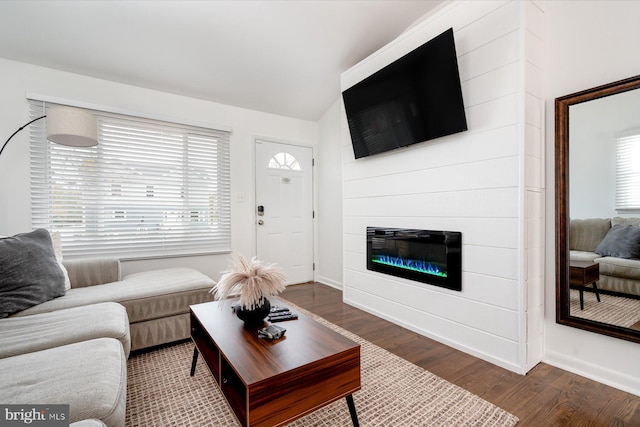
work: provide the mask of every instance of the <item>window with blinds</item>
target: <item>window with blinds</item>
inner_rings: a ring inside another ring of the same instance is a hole
[[[640,211],[640,129],[616,136],[616,195],[615,202],[617,211]]]
[[[45,133],[46,119],[36,122],[30,127],[32,224],[36,228],[46,228],[61,233],[64,257],[114,256],[121,258],[138,258],[228,252],[231,244],[229,132],[97,111],[91,111],[98,119],[98,146],[85,148],[69,147],[47,142]],[[46,109],[55,104],[29,100],[31,118],[46,114]]]

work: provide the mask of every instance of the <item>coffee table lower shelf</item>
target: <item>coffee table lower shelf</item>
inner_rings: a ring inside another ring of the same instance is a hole
[[[253,352],[256,363],[271,367],[278,364],[277,357],[283,358],[283,352],[274,351],[276,343],[258,340],[256,331],[241,327],[237,341],[233,346],[238,352],[227,355],[210,333],[210,329],[202,325],[209,320],[201,318],[208,316],[201,306],[215,303],[207,303],[192,306],[191,319],[191,335],[195,345],[190,375],[194,375],[199,353],[201,355],[238,420],[242,426],[276,426],[288,423],[336,400],[346,398],[347,404],[354,426],[359,426],[352,393],[360,389],[360,348],[358,344],[340,347],[339,351],[313,359],[309,363],[289,369],[282,369],[257,379],[247,373],[243,360],[244,354]],[[309,322],[317,323],[310,319],[300,319],[289,323],[296,322],[290,335],[282,339],[282,345],[289,339],[288,346],[293,345],[296,340],[297,329]],[[207,307],[207,312],[213,312],[215,317],[221,311],[217,308]],[[226,341],[228,337],[218,337],[220,341]],[[221,329],[226,325],[218,325]],[[236,317],[232,322],[239,321]]]

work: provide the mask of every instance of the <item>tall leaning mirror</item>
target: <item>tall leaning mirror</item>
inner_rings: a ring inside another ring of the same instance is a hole
[[[640,343],[640,76],[630,78],[558,98],[555,102],[556,245],[556,319],[558,323]]]

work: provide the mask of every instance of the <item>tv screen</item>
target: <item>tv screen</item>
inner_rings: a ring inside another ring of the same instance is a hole
[[[355,158],[360,158],[467,130],[467,126],[453,35],[453,29],[448,30],[346,90],[342,92]]]

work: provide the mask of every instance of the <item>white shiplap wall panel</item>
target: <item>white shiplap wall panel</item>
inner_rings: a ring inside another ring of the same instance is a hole
[[[462,164],[411,171],[405,173],[387,174],[345,182],[343,190],[344,198],[356,198],[377,197],[389,195],[405,195],[418,194],[424,192],[447,192],[467,190],[512,187],[518,186],[518,180],[519,166],[517,157],[507,157],[466,164]],[[402,181],[403,185],[398,187],[398,181]]]
[[[542,108],[541,104],[542,102],[540,98],[535,96],[530,93],[526,93],[525,98],[525,106],[526,110],[525,115],[525,123],[532,126],[536,128],[540,128],[542,124]],[[540,94],[539,87],[538,88],[538,94]]]
[[[531,33],[527,33],[527,37],[525,39],[525,47],[527,51],[527,63],[531,64],[535,67],[539,68],[542,75],[542,69],[544,69],[545,57],[544,39],[544,35],[535,34]],[[543,92],[538,92],[536,93],[540,94]],[[541,87],[540,90],[544,90]]]
[[[501,248],[485,246],[481,246],[465,245],[463,249],[462,266],[463,271],[473,272],[503,278],[516,280],[518,277],[518,249]]]
[[[542,307],[544,303],[544,294],[542,290],[544,288],[542,283],[543,279],[541,276],[532,276],[527,279],[529,287],[532,289],[532,292],[528,293],[527,310],[530,311],[536,310]],[[529,269],[541,268],[541,261],[544,256],[543,249],[539,248],[529,248],[527,251],[527,261]],[[538,322],[529,322],[533,324]],[[537,325],[541,328],[543,325]]]
[[[364,293],[370,293],[388,302],[403,304],[408,308],[428,313],[433,316],[473,328],[480,329],[493,335],[512,340],[517,340],[517,312],[488,304],[480,304],[476,301],[461,297],[459,293],[452,291],[443,292],[435,288],[420,286],[411,281],[402,282],[388,279],[383,276],[352,271],[350,275],[351,289],[356,289]],[[453,305],[460,308],[452,313],[448,308]]]
[[[525,77],[525,86],[527,89],[527,93],[532,95],[539,99],[542,93],[543,89],[543,81],[542,70],[530,62],[527,62],[525,66],[526,66]]]
[[[543,3],[536,4],[536,3],[529,1],[524,2],[524,14],[526,21],[525,27],[527,31],[535,35],[539,38],[543,38],[546,31],[546,29]]]
[[[477,49],[458,57],[458,62],[461,80],[466,81],[504,66],[518,61],[519,53],[519,35],[517,31],[513,31]]]
[[[483,14],[481,18],[460,27],[456,32],[456,51],[458,55],[464,55],[475,50],[517,30],[519,26],[518,21],[519,9],[516,3],[510,2],[504,2],[498,7]]]
[[[509,322],[505,330],[513,331],[517,324],[515,318],[517,314],[517,307],[509,306],[513,298],[495,299],[487,299],[487,289],[505,293],[508,297],[516,286],[513,281],[492,279],[488,276],[476,275],[465,273],[463,277],[474,278],[473,282],[479,285],[472,288],[469,294],[457,295],[446,289],[429,286],[421,286],[425,294],[415,297],[415,301],[438,301],[445,306],[453,304],[457,306],[471,305],[472,301],[485,303],[485,316],[475,315],[475,308],[478,304],[473,304],[472,315],[468,326],[475,329],[485,326],[490,330],[495,328],[495,307],[501,309],[501,320]],[[347,270],[348,279],[353,285],[350,289],[357,289],[363,293],[374,295],[381,301],[389,300],[383,295],[388,294],[389,288],[394,283],[374,272],[363,273],[355,270]],[[409,281],[402,282],[401,280],[397,282],[401,287],[397,288],[398,294],[408,300],[406,290],[409,286],[416,286]],[[444,294],[448,298],[460,298],[449,302],[442,302],[443,297],[431,298],[436,293]],[[462,319],[453,319],[447,314],[447,320],[458,322]],[[428,311],[428,307],[423,306],[415,309]],[[399,298],[391,298],[392,301],[398,302]],[[384,293],[377,293],[376,289],[381,289]],[[481,322],[477,319],[485,319]],[[429,313],[435,315],[434,311]],[[461,302],[464,298],[466,301]]]
[[[526,326],[524,340],[525,344],[524,371],[529,370],[539,362],[543,355],[544,327],[544,254],[545,250],[544,233],[544,189],[545,183],[544,170],[545,166],[544,161],[542,129],[544,129],[544,84],[543,80],[544,56],[545,19],[542,4],[527,2],[524,6],[524,22],[523,35],[526,60],[524,70],[525,94],[525,120],[524,145],[525,167],[524,184],[526,189],[525,208],[526,225],[524,242],[525,264],[524,278],[525,282],[523,294],[525,298],[523,306],[526,311],[524,318]]]
[[[354,161],[352,148],[347,129],[343,134],[347,141],[343,146],[343,160],[345,167],[343,174],[343,180],[347,182],[357,179],[378,176],[381,172],[387,175],[423,169],[427,167],[437,167],[449,165],[464,164],[491,159],[519,155],[518,146],[512,142],[517,138],[519,127],[515,124],[478,132],[473,129],[456,135],[422,143],[374,156],[364,158]],[[419,153],[427,146],[429,154],[427,159]]]
[[[526,156],[525,160],[526,162],[526,175],[525,177],[526,181],[526,185],[531,187],[540,188],[544,186],[544,165],[541,164],[540,158],[530,156]]]
[[[462,233],[462,243],[469,245],[483,245],[496,247],[516,249],[519,243],[518,238],[518,218],[468,218],[446,217],[382,217],[378,216],[372,217],[359,217],[345,217],[343,226],[343,230],[345,238],[353,239],[355,235],[356,242],[363,250],[362,241],[366,236],[366,226],[384,226],[394,228],[409,228],[458,231]]]
[[[517,93],[519,85],[519,81],[517,72],[519,64],[516,62],[500,67],[492,71],[461,83],[465,105],[467,108],[509,95]]]
[[[463,272],[462,282],[469,284],[464,291],[464,296],[472,300],[512,310],[517,312],[517,280],[509,279],[469,272]]]
[[[500,337],[489,333],[478,328],[472,328],[440,317],[434,316],[427,312],[410,308],[402,304],[391,302],[370,293],[365,293],[353,288],[347,288],[345,292],[345,300],[353,301],[356,306],[370,311],[384,318],[399,324],[407,328],[423,334],[428,337],[469,353],[511,370],[517,370],[519,363],[519,346],[515,341]],[[430,326],[428,331],[416,327],[415,325],[426,325]]]
[[[538,158],[542,158],[543,156],[542,148],[540,142],[542,138],[542,129],[529,125],[525,125],[525,153],[526,155]]]
[[[542,70],[544,67],[544,57],[545,53],[544,42],[544,34],[539,34],[529,33],[525,41],[525,52],[527,63],[533,64],[534,66],[538,67]]]
[[[343,250],[347,252],[358,253],[363,254],[362,240],[366,238],[366,232],[355,234],[344,233]]]
[[[468,128],[477,132],[481,132],[515,124],[519,121],[518,112],[519,96],[515,94],[496,99],[496,100],[471,107],[466,110]]]
[[[375,216],[409,216],[475,218],[481,217],[488,218],[514,218],[518,216],[518,188],[499,188],[497,189],[487,189],[451,192],[390,196],[367,198],[357,198],[345,199],[343,208],[346,216],[360,216],[371,217],[375,212]]]
[[[454,30],[469,131],[362,159],[354,160],[346,118],[342,108],[344,288],[345,301],[453,346],[517,372],[525,372],[531,360],[527,347],[538,341],[539,325],[527,325],[527,309],[532,313],[539,309],[542,284],[543,223],[537,206],[544,182],[541,140],[543,120],[541,95],[544,51],[539,40],[545,34],[537,5],[519,1],[472,2],[456,1],[428,17],[387,46],[342,75],[342,90],[347,88],[449,28]],[[366,226],[462,231],[462,291],[458,292],[366,270]],[[535,287],[535,294],[527,291],[528,285]],[[528,342],[529,333],[536,335]]]

